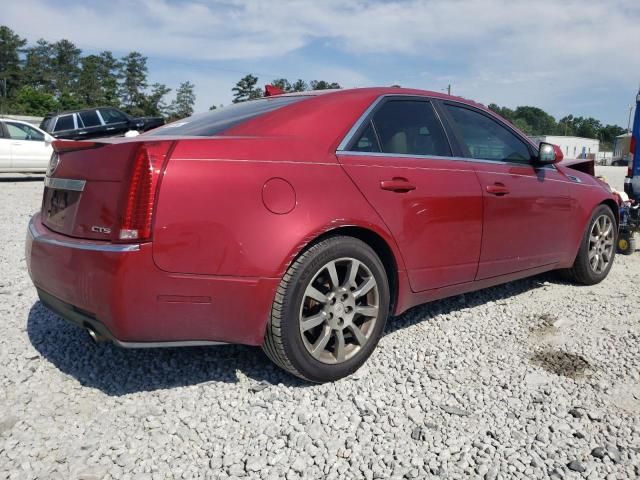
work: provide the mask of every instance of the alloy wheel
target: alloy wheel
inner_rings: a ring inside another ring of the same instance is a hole
[[[315,359],[323,363],[332,364],[345,362],[358,353],[370,339],[379,316],[379,291],[377,283],[370,269],[362,262],[354,258],[341,258],[329,262],[317,271],[305,290],[299,315],[300,332],[306,349]]]
[[[614,240],[615,235],[613,222],[609,216],[605,215],[600,215],[593,224],[590,232],[588,254],[589,265],[594,273],[599,274],[606,270],[611,261],[613,256]]]

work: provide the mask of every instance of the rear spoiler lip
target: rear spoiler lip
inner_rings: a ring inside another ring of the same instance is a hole
[[[52,143],[52,147],[56,153],[61,153],[89,149],[98,148],[106,144],[106,142],[83,141],[54,140]]]
[[[260,135],[245,135],[239,136],[225,135],[203,136],[173,135],[139,135],[135,137],[111,137],[101,138],[94,140],[73,140],[55,139],[52,143],[55,152],[60,153],[83,150],[102,147],[108,145],[130,143],[145,143],[165,141],[196,140],[248,140],[253,139],[266,138]]]

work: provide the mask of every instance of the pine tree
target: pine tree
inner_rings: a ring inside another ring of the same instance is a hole
[[[256,87],[258,80],[258,78],[250,74],[248,74],[237,82],[236,86],[232,88],[233,93],[233,103],[241,102],[262,97],[262,90]]]

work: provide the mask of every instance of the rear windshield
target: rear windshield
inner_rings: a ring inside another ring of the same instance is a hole
[[[189,136],[213,136],[258,116],[310,97],[306,96],[292,96],[290,97],[277,97],[255,100],[233,104],[222,108],[188,117],[153,130],[145,135],[152,136],[172,135]]]

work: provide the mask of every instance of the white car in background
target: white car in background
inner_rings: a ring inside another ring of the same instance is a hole
[[[46,172],[52,152],[51,143],[54,139],[51,135],[36,127],[26,122],[16,120],[0,118],[0,172]]]

